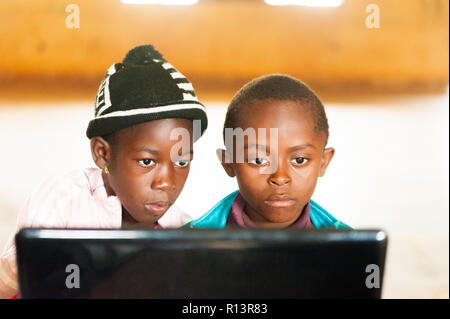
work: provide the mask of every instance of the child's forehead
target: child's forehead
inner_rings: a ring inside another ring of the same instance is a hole
[[[289,100],[285,101],[267,100],[260,101],[256,101],[244,107],[238,123],[242,129],[251,128],[255,130],[264,129],[276,128],[283,134],[292,134],[291,130],[297,130],[301,133],[304,134],[309,131],[313,132],[315,127],[315,120],[313,114],[306,105],[303,105],[298,102]]]
[[[138,136],[147,137],[157,135],[165,134],[165,133],[180,129],[184,129],[189,131],[192,130],[192,121],[188,119],[176,118],[168,118],[166,119],[162,119],[149,121],[127,127],[119,131],[122,135],[134,138]]]
[[[192,121],[185,119],[171,119],[165,119],[150,121],[124,128],[116,132],[116,139],[119,140],[121,145],[126,145],[131,146],[145,144],[171,144],[172,135],[175,142],[180,139],[181,132],[184,133],[182,140],[185,141],[190,141],[192,133]]]
[[[256,101],[246,107],[245,111],[238,122],[239,127],[233,129],[236,136],[242,135],[245,141],[244,145],[261,144],[269,145],[276,142],[281,147],[292,147],[298,145],[313,145],[320,149],[325,140],[325,135],[317,131],[314,117],[308,107],[295,101],[284,101],[265,100],[261,101]]]
[[[288,125],[278,128],[269,128],[247,129],[242,131],[243,137],[241,139],[244,143],[244,145],[255,145],[259,144],[266,145],[272,145],[276,144],[284,148],[288,148],[300,145],[312,145],[320,148],[324,140],[323,134],[319,134],[309,127],[307,126],[293,126]]]

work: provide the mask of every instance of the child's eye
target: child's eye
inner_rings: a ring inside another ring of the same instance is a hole
[[[249,163],[254,164],[259,166],[267,164],[269,161],[267,159],[259,158],[255,158],[253,159],[249,159]]]
[[[292,161],[293,164],[298,165],[303,165],[309,160],[303,157],[298,157],[293,160]]]
[[[142,159],[138,161],[139,165],[144,168],[147,168],[153,166],[155,163],[155,161],[151,159]]]
[[[176,161],[175,164],[176,166],[181,167],[186,167],[190,165],[190,160],[178,160],[180,161]]]

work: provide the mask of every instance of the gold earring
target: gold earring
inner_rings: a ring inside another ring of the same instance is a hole
[[[106,165],[104,168],[105,173],[108,174],[110,173]]]

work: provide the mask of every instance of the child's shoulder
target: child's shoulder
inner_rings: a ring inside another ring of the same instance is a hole
[[[179,206],[177,204],[173,204],[167,211],[157,222],[165,229],[174,229],[178,228],[195,219],[191,214],[184,210]]]
[[[20,210],[17,223],[20,228],[27,227],[41,227],[64,228],[70,227],[77,228],[99,228],[115,228],[120,227],[121,221],[122,210],[120,201],[117,196],[107,196],[102,177],[101,170],[95,169],[83,169],[59,175],[48,179],[41,184],[28,198]]]
[[[351,227],[342,222],[338,220],[333,216],[326,210],[316,202],[310,199],[310,204],[311,208],[310,213],[310,217],[311,221],[315,227],[319,229],[322,228],[348,229],[351,229]]]
[[[97,186],[103,186],[103,183],[101,175],[101,170],[93,168],[74,170],[49,177],[43,180],[38,187],[35,188],[33,195],[38,193],[42,194],[55,193],[70,193],[77,189],[89,189],[94,188]]]
[[[200,228],[225,228],[226,224],[232,205],[239,191],[235,191],[222,199],[209,210],[204,214],[200,217],[184,225],[183,227]]]

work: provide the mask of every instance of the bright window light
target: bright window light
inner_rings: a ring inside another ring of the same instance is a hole
[[[196,4],[199,0],[121,0],[122,3],[127,4],[144,4],[163,5],[192,5]]]
[[[270,5],[279,6],[296,5],[300,6],[317,7],[337,7],[343,4],[343,0],[265,0],[266,3]]]

